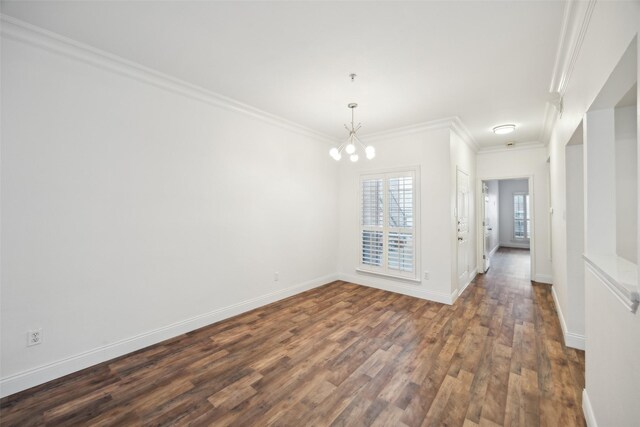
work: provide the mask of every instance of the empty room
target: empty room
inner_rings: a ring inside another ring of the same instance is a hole
[[[539,426],[633,427],[640,425],[640,315],[638,199],[638,104],[640,1],[569,0],[531,1],[0,1],[0,426],[80,425],[309,426]]]

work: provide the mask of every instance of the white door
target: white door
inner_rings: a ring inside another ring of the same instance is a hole
[[[456,208],[457,218],[457,248],[458,268],[457,268],[459,288],[466,285],[469,280],[469,219],[469,178],[467,174],[459,170],[457,172],[457,204]]]
[[[490,267],[491,236],[493,224],[490,223],[489,216],[490,204],[487,185],[483,183],[483,197],[484,201],[483,206],[483,230],[484,234],[483,247],[483,272],[486,272]]]

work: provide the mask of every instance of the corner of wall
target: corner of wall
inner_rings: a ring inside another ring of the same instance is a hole
[[[558,315],[559,320],[563,334],[564,341],[566,346],[580,350],[585,350],[586,346],[586,338],[584,335],[573,333],[568,330],[566,325],[565,318],[561,309],[555,289],[552,285],[552,294],[556,311]]]

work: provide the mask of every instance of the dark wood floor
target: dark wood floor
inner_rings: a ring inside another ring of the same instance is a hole
[[[357,425],[402,426],[457,426],[494,425],[563,426],[584,425],[580,398],[584,383],[584,353],[564,346],[549,286],[528,282],[528,250],[499,250],[487,275],[477,277],[453,307],[342,282],[335,282],[44,385],[1,400],[1,425],[161,425],[176,424],[254,426],[272,425],[291,426]]]

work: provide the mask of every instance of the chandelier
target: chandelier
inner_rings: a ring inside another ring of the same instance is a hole
[[[375,156],[375,148],[372,146],[365,146],[356,135],[361,126],[360,122],[356,127],[354,124],[354,111],[358,104],[356,103],[351,103],[347,105],[351,110],[352,120],[350,129],[346,124],[344,125],[349,134],[348,138],[338,147],[332,148],[329,153],[337,162],[342,158],[342,151],[346,152],[353,163],[359,161],[358,148],[359,147],[363,150],[367,159],[373,159]]]

